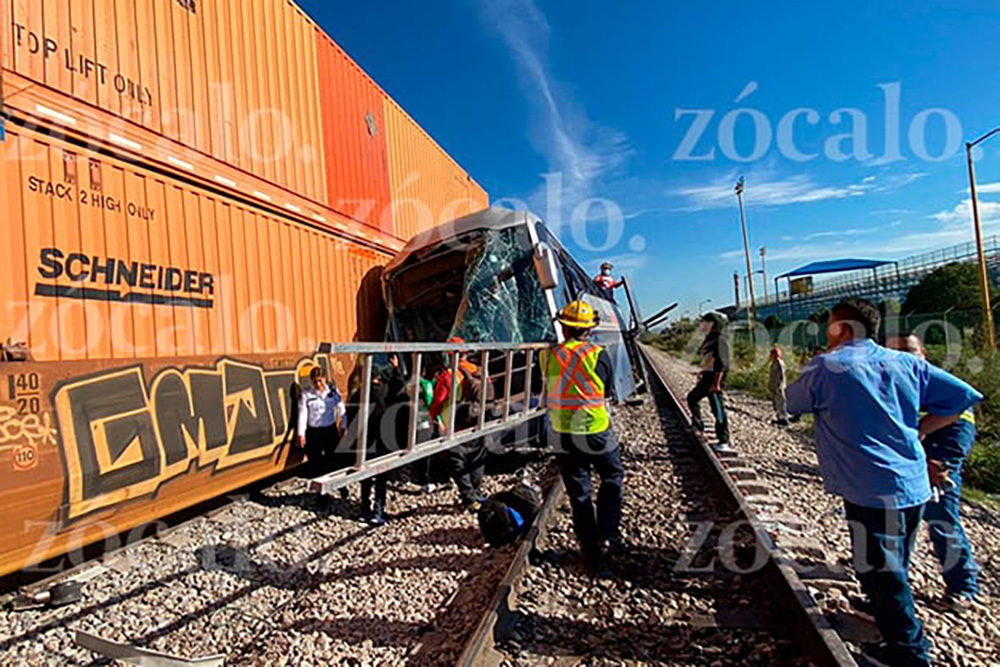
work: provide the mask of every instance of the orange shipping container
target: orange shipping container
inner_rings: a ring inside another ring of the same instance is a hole
[[[331,40],[294,3],[283,0],[1,0],[4,101],[9,111],[36,122],[51,124],[96,145],[113,145],[114,149],[243,193],[259,192],[301,210],[307,202],[404,240],[418,232],[489,204],[485,192]],[[304,216],[314,221],[331,215],[316,213]]]
[[[300,352],[327,340],[381,340],[385,328],[378,320],[379,283],[373,279],[390,257],[340,236],[277,216],[247,200],[231,197],[26,129],[10,126],[0,149],[0,199],[5,205],[5,241],[0,246],[0,319],[4,324],[3,335],[27,342],[37,360],[172,357]]]

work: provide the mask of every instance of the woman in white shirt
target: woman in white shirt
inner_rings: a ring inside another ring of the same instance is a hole
[[[313,468],[320,474],[329,472],[328,467],[333,464],[335,454],[345,423],[345,406],[338,389],[329,382],[326,370],[316,365],[309,374],[313,387],[303,390],[299,403],[297,433],[299,446],[305,449],[307,459]]]

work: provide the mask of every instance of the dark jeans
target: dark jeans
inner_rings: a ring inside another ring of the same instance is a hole
[[[705,429],[700,406],[701,399],[707,398],[715,421],[715,432],[719,443],[729,443],[730,437],[728,419],[723,402],[723,395],[712,391],[714,373],[702,373],[699,377],[698,382],[687,396],[687,401],[695,427],[701,430]]]
[[[601,540],[619,540],[622,508],[624,470],[621,459],[620,446],[612,431],[596,436],[583,436],[552,433],[554,437],[559,439],[558,459],[560,464],[562,477],[572,508],[574,529],[585,558],[593,560],[599,557]],[[596,470],[601,481],[597,501],[596,516],[592,496],[591,470]],[[593,439],[598,442],[581,442],[580,438]]]
[[[361,505],[363,510],[366,514],[370,512],[376,516],[383,516],[386,507],[388,475],[383,474],[375,477],[364,480],[361,484]],[[371,493],[373,486],[375,491],[374,506],[371,506]]]
[[[305,451],[310,475],[318,476],[335,470],[339,459],[344,457],[337,454],[336,450],[339,442],[339,436],[335,426],[328,427],[309,427],[306,431]]]
[[[457,485],[461,501],[467,505],[480,500],[480,490],[484,477],[487,450],[482,440],[478,439],[471,442],[460,445],[446,452],[445,458],[450,475]]]
[[[909,667],[929,666],[929,645],[917,615],[908,577],[908,570],[915,540],[923,514],[923,506],[904,509],[878,509],[861,507],[845,501],[845,508],[851,536],[855,570],[862,589],[872,605],[876,623],[891,652],[893,664]]]
[[[956,488],[943,494],[938,502],[931,502],[926,505],[924,515],[934,552],[941,565],[948,593],[956,596],[973,597],[979,592],[978,577],[979,568],[974,558],[970,542],[961,524],[959,511],[961,498],[963,458],[940,460],[949,471],[950,477],[956,484]]]

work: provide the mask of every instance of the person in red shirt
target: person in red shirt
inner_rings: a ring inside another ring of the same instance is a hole
[[[614,290],[620,287],[624,284],[623,280],[616,281],[612,275],[613,265],[609,262],[604,262],[601,267],[601,273],[593,280],[604,297],[609,300],[614,300]]]
[[[437,424],[442,434],[447,434],[451,425],[453,411],[456,432],[475,426],[475,416],[470,408],[479,404],[480,392],[485,390],[479,374],[479,367],[469,361],[464,353],[459,354],[459,389],[453,405],[452,396],[453,381],[450,363],[436,375],[433,400],[429,411],[432,422]],[[462,507],[471,512],[477,512],[486,498],[481,490],[485,470],[486,456],[485,442],[480,438],[453,448],[445,453],[448,470],[458,489]],[[464,340],[457,337],[450,338],[448,344],[463,344]]]

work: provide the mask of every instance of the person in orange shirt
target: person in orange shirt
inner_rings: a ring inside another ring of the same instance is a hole
[[[614,302],[614,290],[620,287],[624,284],[624,280],[615,281],[614,277],[612,276],[613,266],[610,262],[604,262],[601,267],[601,273],[593,279],[603,297]]]
[[[470,408],[479,404],[480,392],[490,390],[483,386],[478,366],[469,361],[464,353],[459,353],[459,386],[453,402],[453,380],[450,364],[439,372],[435,379],[434,397],[429,410],[431,422],[438,424],[442,434],[448,434],[451,426],[453,413],[456,432],[475,426],[475,415]],[[484,439],[479,438],[457,446],[445,453],[448,468],[451,476],[458,488],[462,507],[471,512],[477,512],[485,500],[481,487],[485,472],[486,452]],[[464,344],[464,340],[457,337],[450,338],[448,344]]]

